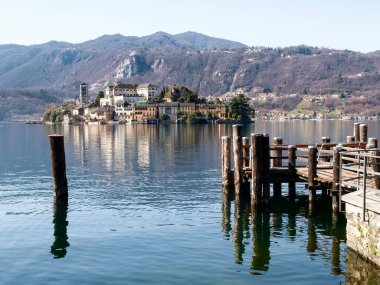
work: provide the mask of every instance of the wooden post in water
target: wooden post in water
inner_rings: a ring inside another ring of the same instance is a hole
[[[235,194],[236,196],[240,196],[242,191],[243,179],[243,169],[242,142],[242,125],[233,125],[233,142],[234,164],[234,180]]]
[[[249,137],[243,137],[242,140],[243,149],[242,153],[243,161],[243,167],[249,167]]]
[[[322,142],[321,149],[322,150],[328,150],[331,148],[328,146],[325,145],[328,144],[329,144],[331,140],[330,141],[330,137],[322,137],[321,142]],[[322,152],[319,155],[320,161],[325,162],[329,162],[330,160],[330,159],[329,155]],[[322,190],[322,195],[323,197],[327,196],[327,190],[328,189],[324,188]]]
[[[262,182],[262,174],[261,172],[263,156],[262,148],[263,136],[262,134],[251,134],[251,160],[252,178],[251,201],[251,208],[255,208],[259,207],[261,202]]]
[[[51,159],[53,182],[53,190],[55,198],[61,200],[68,200],[68,187],[66,175],[65,151],[64,148],[64,136],[55,134],[53,135],[49,135],[49,139],[51,152]]]
[[[360,142],[362,143],[366,143],[367,141],[367,125],[365,124],[360,124]]]
[[[314,146],[309,146],[308,149],[308,179],[309,199],[309,203],[314,203],[316,198],[316,192],[314,179],[316,178],[317,174],[317,148]]]
[[[247,137],[243,137],[242,140],[242,144],[243,146],[242,151],[243,169],[249,167],[249,160],[250,162],[249,155],[249,138]],[[249,177],[243,172],[243,191],[245,196],[249,197],[250,191],[250,186]]]
[[[330,141],[330,137],[322,137],[322,144],[321,149],[324,150],[329,150],[330,148],[330,147],[325,145],[325,144],[329,144],[331,140]],[[321,160],[321,161],[328,162],[330,161],[330,159],[328,155],[323,153],[320,154]]]
[[[360,142],[360,123],[354,123],[354,132],[355,142],[358,143]]]
[[[376,156],[380,156],[380,151],[376,149],[378,147],[378,143],[377,138],[369,138],[368,141],[368,148],[372,148],[377,150],[375,150],[371,151],[371,155]],[[373,157],[372,159],[371,157],[372,171],[376,172],[380,172],[380,159],[375,157]],[[374,175],[373,179],[372,180],[373,187],[376,189],[380,189],[380,175]]]
[[[288,148],[288,167],[289,175],[288,180],[289,178],[288,191],[289,192],[288,194],[291,199],[294,199],[296,195],[296,186],[295,182],[296,176],[296,147],[293,145],[289,145]]]
[[[229,136],[223,136],[221,141],[222,147],[221,159],[222,163],[222,190],[223,194],[228,195],[232,187],[231,182],[229,178],[231,169],[231,155],[230,151],[231,147],[231,140]]]
[[[376,148],[378,147],[378,143],[377,138],[369,138],[368,141],[368,146],[371,148]]]
[[[263,198],[264,206],[269,206],[270,194],[270,151],[269,134],[264,134],[263,139],[263,144],[262,142],[263,149],[262,151],[263,155],[262,172],[263,194]]]
[[[332,200],[332,207],[333,213],[338,213],[339,209],[339,180],[340,154],[341,148],[342,147],[338,146],[334,148],[333,149],[333,179],[331,192]]]
[[[355,142],[355,136],[347,136],[346,139],[346,143],[351,144]]]
[[[272,151],[273,163],[273,167],[281,167],[282,165],[282,156],[282,149],[276,149]],[[273,194],[274,198],[282,197],[281,196],[281,183],[273,183]],[[284,140],[280,137],[276,137],[274,138],[273,139],[273,144],[275,147],[278,146],[282,145],[283,141]],[[275,157],[279,157],[280,158],[275,158]]]

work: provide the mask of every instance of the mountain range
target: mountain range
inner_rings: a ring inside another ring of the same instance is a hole
[[[100,90],[104,90],[105,86],[118,82],[129,83],[151,83],[161,86],[176,84],[186,86],[202,95],[218,96],[241,87],[266,88],[280,94],[327,94],[335,92],[347,92],[369,96],[380,93],[380,52],[365,53],[316,47],[298,46],[282,48],[250,47],[240,43],[211,37],[193,32],[187,32],[175,35],[159,32],[148,36],[140,37],[123,36],[119,34],[102,36],[96,39],[77,44],[53,41],[42,44],[27,46],[9,44],[0,46],[0,97],[7,97],[7,89],[47,90],[47,102],[50,96],[68,98],[77,97],[80,83],[85,81],[90,87],[90,94],[94,95]]]

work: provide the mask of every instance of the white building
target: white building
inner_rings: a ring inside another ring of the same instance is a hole
[[[144,103],[154,101],[158,97],[159,93],[159,87],[151,84],[139,84],[141,85],[133,84],[115,84],[117,85],[107,86],[104,98],[100,99],[100,105],[103,106],[109,105],[110,106],[115,106],[115,108],[120,109],[129,104]]]

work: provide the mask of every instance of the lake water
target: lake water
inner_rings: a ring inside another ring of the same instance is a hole
[[[318,201],[318,208],[309,213],[307,197],[301,196],[291,205],[282,201],[273,202],[269,211],[251,213],[248,203],[237,205],[221,196],[220,136],[231,134],[231,125],[182,126],[173,125],[59,126],[28,125],[12,123],[0,123],[0,284],[226,284],[361,284],[379,284],[380,276],[378,270],[347,249],[345,242],[345,220],[332,220],[329,201]],[[283,137],[285,143],[302,143],[319,142],[322,136],[330,136],[333,142],[345,142],[345,136],[352,134],[353,122],[331,121],[291,121],[287,122],[260,122],[244,129],[245,135],[257,132]],[[53,198],[49,148],[47,135],[54,133],[65,134],[66,159],[69,188],[69,204],[55,204]],[[369,137],[380,137],[380,122],[368,122]],[[297,184],[297,195],[307,194],[302,184]]]

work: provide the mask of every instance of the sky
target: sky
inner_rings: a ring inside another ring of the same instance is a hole
[[[78,43],[93,39],[106,34],[121,34],[127,36],[144,36],[159,31],[176,34],[188,31],[193,31],[212,36],[240,42],[249,46],[282,47],[304,44],[312,46],[368,52],[380,49],[380,0],[228,0],[109,0],[105,1],[93,0],[0,0],[0,44],[20,44],[27,45],[44,43],[52,40]]]

